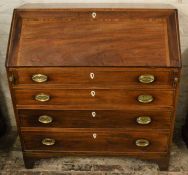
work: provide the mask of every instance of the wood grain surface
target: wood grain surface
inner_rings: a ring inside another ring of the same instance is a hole
[[[173,108],[174,102],[174,95],[175,95],[173,90],[135,90],[113,89],[101,89],[95,90],[81,89],[77,90],[71,89],[36,89],[31,90],[25,89],[16,89],[15,91],[16,103],[18,108],[28,108],[41,109],[39,108],[48,109],[52,109],[55,107],[56,109],[60,108],[61,109],[83,109],[81,110],[88,109],[119,109],[117,110],[124,109],[135,109],[141,108],[139,109],[158,108]],[[143,104],[145,103],[139,103],[137,99],[139,95],[152,95],[154,99],[151,103]],[[45,102],[35,101],[35,96],[39,94],[43,93],[50,96],[50,100]],[[90,95],[93,92],[95,92],[95,96]]]
[[[94,67],[86,68],[88,67],[71,68],[67,68],[63,67],[59,68],[51,68],[31,68],[30,69],[26,68],[10,69],[10,73],[14,74],[15,78],[14,84],[13,84],[15,88],[23,87],[24,88],[40,88],[38,87],[47,88],[52,88],[59,87],[67,89],[72,88],[78,89],[87,88],[118,88],[122,89],[133,88],[174,88],[174,79],[175,77],[174,72],[178,72],[178,69],[172,68],[173,69],[163,68],[106,68],[108,67],[102,68]],[[154,82],[146,84],[139,82],[139,76],[148,74],[153,75],[155,79]],[[38,83],[32,80],[32,76],[36,74],[42,74],[47,76],[47,81],[42,83]],[[90,76],[93,75],[93,78]]]
[[[130,67],[138,66],[142,67],[146,66],[169,67],[177,67],[181,66],[180,59],[179,40],[177,28],[177,14],[176,10],[169,9],[165,10],[147,10],[125,9],[122,11],[108,9],[95,11],[83,8],[82,10],[76,10],[53,9],[48,11],[40,9],[39,11],[33,10],[29,11],[21,9],[15,11],[14,16],[15,20],[13,24],[13,29],[11,33],[11,39],[15,43],[9,48],[7,56],[7,67],[22,66],[90,66],[132,66]],[[92,12],[96,13],[96,17],[92,17]]]
[[[22,133],[24,144],[25,150],[31,150],[60,151],[64,151],[77,152],[82,151],[89,152],[87,151],[104,152],[145,152],[166,152],[168,147],[168,140],[169,132],[161,132],[159,131],[151,133],[145,132],[130,132],[110,130],[100,131],[96,129],[86,130],[77,130],[70,132],[69,131],[61,132],[61,130],[58,132],[49,132],[49,130],[43,131],[42,130],[34,132],[35,131],[23,131]],[[150,145],[147,147],[138,147],[134,144],[137,139],[144,139],[150,140]],[[50,146],[43,145],[41,142],[43,138],[51,138],[55,139],[56,143],[54,145]],[[93,134],[97,135],[95,139],[93,138]]]
[[[149,110],[143,111],[130,111],[104,110],[106,111],[100,110],[70,110],[72,111],[67,110],[61,111],[57,110],[53,111],[45,110],[18,110],[18,114],[20,121],[21,127],[42,127],[46,128],[50,127],[59,128],[112,128],[137,129],[141,130],[144,129],[165,129],[169,130],[170,128],[172,116],[172,112],[168,111],[147,111]],[[149,116],[151,119],[151,123],[146,125],[141,125],[136,122],[136,119],[141,116]],[[41,115],[46,115],[52,117],[52,123],[46,124],[40,123],[38,120]],[[93,113],[95,114],[93,117]]]

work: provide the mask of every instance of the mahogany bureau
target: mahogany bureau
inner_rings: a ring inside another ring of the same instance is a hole
[[[6,64],[12,98],[23,151],[23,155],[26,168],[32,168],[35,160],[46,158],[74,155],[79,156],[84,155],[89,156],[94,155],[107,156],[128,156],[152,161],[158,163],[161,170],[168,169],[170,147],[172,139],[176,109],[176,105],[181,66],[177,10],[168,6],[151,6],[119,4],[28,4],[14,10]]]

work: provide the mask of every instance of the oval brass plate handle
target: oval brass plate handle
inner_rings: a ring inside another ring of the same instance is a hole
[[[148,140],[144,139],[138,139],[137,141],[136,139],[136,143],[135,141],[136,146],[141,147],[146,147],[150,145],[150,142]]]
[[[139,82],[146,84],[148,84],[154,82],[155,78],[154,75],[148,74],[143,74],[145,75],[140,75],[139,78]]]
[[[152,95],[139,95],[138,98],[137,98],[140,103],[151,103],[154,99]]]
[[[55,144],[55,139],[49,138],[45,138],[42,140],[42,144],[47,146],[51,146]]]
[[[40,123],[47,124],[52,123],[53,119],[51,116],[45,115],[43,115],[39,117],[38,120]]]
[[[35,74],[32,76],[32,80],[35,82],[40,83],[46,82],[48,78],[46,75],[42,74]]]
[[[35,100],[41,102],[45,102],[50,100],[50,96],[46,94],[42,93],[39,93],[41,94],[37,94],[35,97]]]
[[[136,119],[136,120],[138,124],[142,125],[146,125],[150,124],[152,120],[151,119],[149,116],[141,116]]]

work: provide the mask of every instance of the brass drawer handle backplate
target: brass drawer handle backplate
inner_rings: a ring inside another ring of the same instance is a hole
[[[148,140],[144,139],[138,139],[137,141],[136,139],[136,143],[135,141],[136,146],[141,147],[146,147],[150,145],[150,142]]]
[[[152,95],[139,95],[137,99],[140,103],[151,103],[154,99]]]
[[[37,94],[35,97],[35,100],[41,102],[45,102],[50,100],[50,96],[46,94],[42,93],[39,93],[41,94]]]
[[[53,119],[51,116],[45,115],[43,115],[39,117],[38,120],[40,123],[47,124],[52,123]]]
[[[55,139],[49,138],[45,138],[42,140],[42,144],[47,146],[51,146],[55,144]]]
[[[46,82],[48,79],[48,77],[46,75],[42,74],[35,74],[32,76],[32,80],[35,82],[40,83]]]
[[[149,116],[141,116],[137,118],[136,121],[138,124],[142,125],[146,125],[150,124],[152,120],[151,119]]]
[[[151,83],[155,81],[155,79],[154,75],[148,74],[143,74],[145,75],[140,75],[139,78],[139,82],[146,84],[147,84]]]

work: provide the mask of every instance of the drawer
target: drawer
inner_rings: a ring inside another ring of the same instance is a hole
[[[156,131],[150,132],[137,132],[133,131],[131,132],[127,132],[122,130],[120,131],[109,129],[105,130],[89,129],[80,129],[78,130],[67,130],[55,132],[49,132],[49,130],[43,131],[44,130],[28,131],[22,131],[22,136],[25,150],[36,150],[41,151],[39,150],[52,151],[61,151],[80,152],[78,151],[87,152],[139,152],[166,152],[168,147],[169,133],[167,132]]]
[[[81,89],[77,90],[71,89],[67,90],[63,89],[16,89],[15,91],[16,103],[18,108],[29,108],[27,107],[35,108],[54,109],[54,105],[57,110],[58,108],[65,109],[80,109],[84,110],[89,109],[124,109],[126,108],[134,110],[138,108],[142,109],[150,107],[157,108],[166,107],[168,108],[173,106],[174,91],[166,90],[134,90],[112,89],[100,89],[95,90]]]
[[[57,111],[43,110],[18,110],[18,115],[20,119],[21,123],[21,127],[37,127],[70,128],[120,128],[133,129],[131,128],[138,129],[170,129],[172,112],[168,111],[123,111],[101,110],[71,110],[73,111],[66,110],[62,111],[56,110]]]
[[[176,69],[169,69],[155,68],[151,69],[147,68],[92,68],[28,68],[20,68],[18,69],[13,69],[12,71],[15,76],[15,85],[17,86],[21,85],[28,86],[32,85],[36,87],[49,87],[54,85],[59,86],[66,88],[93,88],[91,87],[100,88],[126,88],[129,86],[137,86],[139,89],[144,87],[149,88],[155,87],[160,88],[168,88],[173,87],[174,79],[174,73],[172,72]]]

